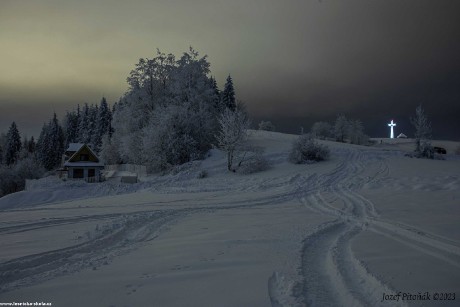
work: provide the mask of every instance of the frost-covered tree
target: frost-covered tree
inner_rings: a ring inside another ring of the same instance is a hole
[[[337,142],[345,142],[346,136],[347,138],[347,133],[349,129],[349,123],[347,119],[344,115],[338,115],[335,122],[334,127],[334,136]]]
[[[429,122],[421,105],[419,105],[416,109],[415,117],[411,118],[411,122],[415,129],[415,137],[416,145],[415,152],[425,157],[432,156],[430,153],[435,150],[430,150],[431,145],[430,141],[431,135],[431,123]]]
[[[321,139],[325,139],[331,136],[332,132],[332,127],[330,123],[322,121],[314,123],[311,129],[311,133],[313,137]]]
[[[258,126],[259,131],[260,130],[271,131],[275,131],[275,127],[271,121],[261,121]]]
[[[238,109],[234,110],[226,109],[221,116],[219,120],[220,130],[216,137],[219,147],[227,153],[227,167],[229,171],[233,170],[232,168],[236,151],[244,144],[247,138],[247,131],[250,125],[249,119],[246,113]]]
[[[161,110],[155,114],[150,124],[144,130],[144,139],[143,139],[145,159],[150,169],[154,171],[158,171],[167,169],[174,165],[178,165],[193,160],[198,159],[202,153],[199,148],[199,144],[195,135],[197,131],[197,127],[191,124],[190,118],[190,114],[186,109],[179,106],[171,105],[172,106],[161,107]]]
[[[118,145],[116,144],[114,139],[110,137],[108,133],[106,133],[103,137],[100,151],[99,155],[106,164],[117,164],[122,162],[118,151]]]
[[[17,126],[15,122],[13,122],[10,127],[7,134],[6,138],[5,155],[5,164],[7,165],[14,164],[18,161],[21,148],[22,144],[21,143],[21,139]]]
[[[222,92],[222,102],[224,106],[232,111],[235,111],[236,107],[235,93],[233,83],[233,81],[230,75],[226,78],[226,82],[224,86],[224,90]]]
[[[164,54],[157,49],[157,55],[152,59],[139,59],[139,61],[131,72],[127,80],[130,87],[128,94],[132,99],[136,100],[140,109],[147,114],[153,111],[157,105],[161,105],[169,102],[169,94],[171,78],[171,73],[175,68],[175,57],[171,54]]]
[[[220,111],[216,104],[218,101],[216,84],[208,75],[210,66],[206,56],[202,57],[192,48],[186,52],[176,61],[174,56],[158,52],[154,59],[141,59],[128,78],[129,89],[116,105],[113,115],[112,125],[114,130],[113,137],[118,145],[118,152],[122,161],[126,163],[143,163],[148,164],[151,170],[159,170],[167,168],[171,165],[179,164],[193,160],[203,155],[215,141],[214,134],[218,126],[218,118]]]
[[[348,123],[348,130],[347,134],[349,138],[350,143],[353,144],[362,145],[367,143],[369,138],[364,132],[364,128],[362,122],[359,120],[350,120]]]

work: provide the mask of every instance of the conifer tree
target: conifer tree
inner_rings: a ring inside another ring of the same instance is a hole
[[[104,96],[100,103],[97,116],[96,129],[92,143],[95,151],[99,153],[102,143],[103,136],[107,134],[111,137],[111,125],[112,115],[109,107]]]
[[[59,165],[61,161],[62,155],[64,151],[64,135],[63,130],[58,121],[56,114],[54,114],[53,119],[43,126],[37,146],[38,153],[37,157],[43,166],[48,170],[50,170]]]
[[[34,152],[35,154],[36,143],[34,137],[32,136],[28,144],[28,152],[33,154]]]
[[[222,99],[223,105],[232,111],[236,111],[236,106],[235,93],[232,79],[230,75],[227,78],[222,95]]]
[[[85,104],[82,111],[81,112],[79,120],[78,131],[79,138],[78,140],[79,142],[88,144],[90,141],[91,136],[89,132],[89,121],[90,123],[89,107],[87,103],[85,103]]]
[[[21,138],[17,127],[15,122],[13,122],[8,131],[5,151],[5,163],[8,165],[14,164],[18,161],[21,148],[22,144],[21,143]]]

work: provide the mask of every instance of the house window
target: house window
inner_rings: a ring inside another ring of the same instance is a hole
[[[82,169],[74,169],[73,172],[73,178],[83,178],[84,176],[84,170]]]
[[[80,161],[88,161],[89,159],[89,155],[87,154],[80,154]]]
[[[88,172],[88,177],[95,177],[95,169],[89,169]]]

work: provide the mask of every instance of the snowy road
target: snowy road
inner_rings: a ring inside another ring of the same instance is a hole
[[[269,148],[268,154],[274,162],[273,168],[265,173],[243,176],[229,174],[215,175],[225,163],[224,159],[201,165],[211,173],[207,179],[161,180],[151,189],[146,189],[130,194],[49,203],[18,210],[6,210],[1,213],[0,236],[3,248],[0,253],[0,302],[15,301],[52,301],[54,306],[263,306],[358,306],[441,305],[436,303],[423,301],[382,301],[383,293],[439,291],[450,292],[460,289],[460,243],[456,235],[460,230],[454,219],[460,211],[456,204],[458,200],[458,161],[434,165],[445,178],[429,191],[403,191],[417,202],[420,192],[433,203],[444,201],[437,205],[438,213],[430,212],[430,221],[424,211],[411,211],[410,218],[400,213],[410,210],[405,199],[396,204],[401,208],[395,213],[387,209],[385,197],[401,198],[389,183],[402,158],[398,152],[377,150],[345,145],[334,145],[331,161],[312,165],[297,166],[285,163],[286,149],[292,139],[274,135],[261,140]],[[417,279],[427,266],[440,273],[421,282]],[[409,165],[405,172],[423,183],[429,179],[421,176]],[[385,248],[377,255],[370,250],[373,242],[385,242]],[[399,265],[419,274],[404,274],[391,269]],[[455,210],[450,220],[440,213]],[[391,263],[387,259],[398,259],[399,263]],[[420,201],[425,209],[430,205]]]

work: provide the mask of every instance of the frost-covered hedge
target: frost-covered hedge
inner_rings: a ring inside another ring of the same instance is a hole
[[[237,170],[238,173],[243,174],[250,174],[264,171],[270,168],[270,164],[268,160],[263,156],[263,152],[261,151],[257,151],[252,153],[251,153],[250,157],[246,159]]]
[[[291,151],[288,158],[291,163],[300,164],[325,160],[329,159],[330,151],[327,146],[319,144],[309,133],[304,135],[300,135],[298,139],[294,141]]]

